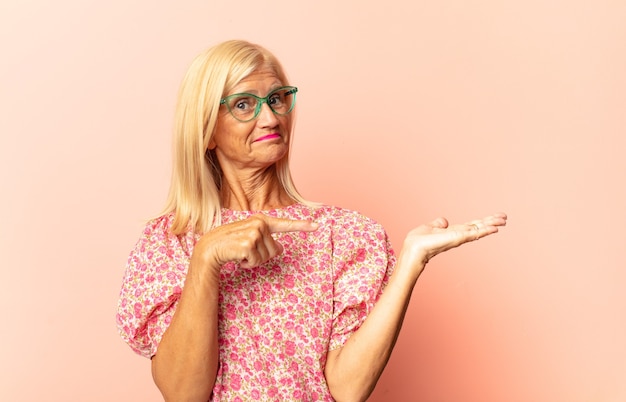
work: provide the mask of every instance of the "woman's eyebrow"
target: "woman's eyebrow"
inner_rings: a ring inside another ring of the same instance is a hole
[[[260,96],[259,91],[255,88],[247,88],[249,89],[232,91],[232,94],[250,94]],[[281,82],[277,82],[271,85],[270,84],[269,90],[264,96],[281,87],[284,86]]]

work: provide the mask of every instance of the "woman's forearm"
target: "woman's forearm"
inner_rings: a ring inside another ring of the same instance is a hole
[[[332,395],[338,402],[349,401],[364,401],[371,393],[388,361],[400,331],[415,283],[423,269],[423,265],[417,268],[404,262],[401,255],[396,268],[382,295],[363,324],[348,340],[342,348],[329,352],[325,372],[328,385]]]
[[[428,261],[436,255],[466,243],[474,241],[498,232],[498,228],[506,225],[507,217],[505,213],[498,213],[482,219],[474,220],[464,224],[450,225],[445,218],[437,218],[429,224],[422,225],[412,230],[406,237],[394,272],[382,295],[361,327],[352,335],[341,349],[329,352],[325,372],[326,378],[333,397],[339,401],[364,401],[372,391],[388,360],[397,338],[416,282]]]
[[[186,283],[171,323],[165,332],[158,348],[157,353],[152,360],[152,373],[154,381],[164,397],[165,401],[199,401],[206,402],[210,397],[215,381],[218,365],[218,348],[217,335],[219,282],[197,277],[190,268]]]

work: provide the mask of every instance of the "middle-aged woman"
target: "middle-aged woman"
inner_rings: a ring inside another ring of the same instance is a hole
[[[130,256],[121,292],[117,320],[121,335],[135,351],[151,359],[153,379],[167,401],[363,401],[371,394],[395,344],[415,283],[431,257],[452,248],[497,232],[506,222],[506,215],[501,213],[460,225],[450,225],[443,217],[410,231],[397,258],[391,248],[383,227],[357,212],[309,202],[299,195],[289,173],[289,155],[297,88],[290,85],[277,59],[263,47],[243,41],[227,41],[212,48],[195,58],[181,86],[175,124],[175,162],[168,204],[161,215],[149,222]]]

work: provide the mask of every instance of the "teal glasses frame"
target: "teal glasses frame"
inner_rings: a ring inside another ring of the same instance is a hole
[[[227,96],[220,100],[220,105],[226,105],[229,111],[234,118],[241,122],[248,122],[257,118],[260,112],[263,102],[267,104],[274,114],[281,115],[286,115],[292,111],[296,102],[296,93],[298,92],[298,88],[294,86],[285,86],[272,90],[267,96],[262,98],[250,93],[238,93]],[[253,115],[250,117],[245,117],[250,114],[245,110],[238,111],[238,109],[233,110],[237,105],[246,100],[246,98],[253,98],[256,102]],[[274,97],[282,92],[284,97],[292,97],[291,103],[284,103],[278,106],[288,108],[284,111],[281,111],[279,107],[277,107],[276,100],[281,101],[281,99],[277,99]]]

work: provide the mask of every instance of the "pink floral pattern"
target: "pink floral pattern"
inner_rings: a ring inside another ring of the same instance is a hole
[[[312,219],[320,225],[318,231],[274,234],[284,246],[283,254],[254,269],[243,269],[233,262],[222,266],[219,320],[219,339],[220,365],[212,396],[212,401],[332,401],[324,376],[324,367],[328,350],[339,349],[360,326],[380,296],[388,280],[396,260],[383,226],[356,212],[330,206],[314,207],[295,204],[289,207],[261,212],[272,216],[295,219]],[[156,354],[159,342],[173,315],[184,284],[186,272],[193,247],[199,236],[192,233],[177,237],[169,233],[172,216],[166,215],[149,222],[129,258],[119,301],[117,321],[121,336],[139,354],[150,357]],[[249,218],[254,212],[223,209],[223,223]]]

